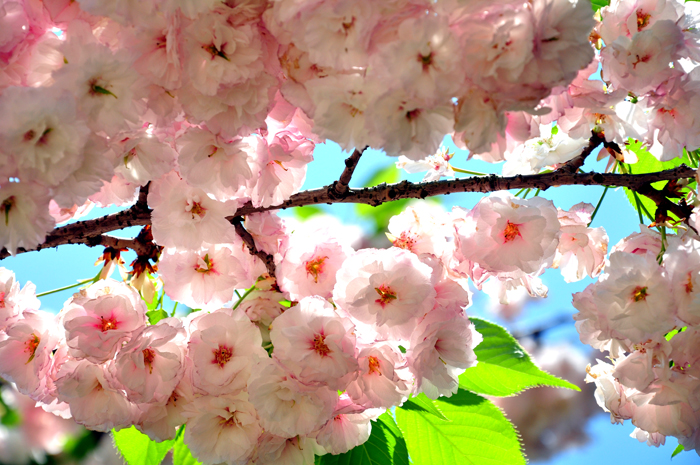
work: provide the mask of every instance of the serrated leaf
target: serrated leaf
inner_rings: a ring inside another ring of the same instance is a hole
[[[452,421],[445,422],[426,412],[415,410],[396,409],[397,423],[403,432],[407,442],[409,453],[414,465],[524,465],[526,462],[522,452],[518,434],[514,427],[499,409],[490,401],[473,393],[461,389],[450,398],[441,398],[435,401],[438,406]]]
[[[478,364],[474,367],[468,368],[459,378],[459,387],[480,394],[496,396],[509,396],[529,388],[539,386],[549,386],[565,388],[580,391],[578,387],[571,383],[545,372],[535,365],[528,354],[512,336],[501,326],[478,318],[470,317],[478,332],[483,336],[483,340],[475,349]]]
[[[678,445],[674,450],[671,456],[671,459],[678,455],[679,454],[684,451],[684,447],[680,444],[678,444]]]
[[[160,464],[169,450],[173,448],[174,440],[165,441],[160,443],[152,440],[146,435],[140,432],[134,426],[118,431],[112,431],[114,443],[128,465],[147,465]]]
[[[691,166],[690,158],[685,151],[683,157],[679,158],[675,158],[669,161],[661,162],[642,146],[642,142],[631,140],[626,147],[638,157],[638,161],[631,166],[631,172],[634,174],[640,174],[656,172],[674,168],[683,164]],[[625,195],[634,209],[637,210],[637,200],[641,203],[644,208],[640,210],[649,220],[654,222],[657,206],[655,202],[643,195],[637,194],[635,199],[635,193],[624,187]],[[667,181],[661,181],[651,184],[655,189],[662,189],[667,183]]]
[[[153,310],[146,312],[146,316],[147,316],[151,325],[155,325],[156,324],[161,320],[165,318],[169,317],[168,313],[166,312],[162,309],[155,309],[157,310]]]
[[[372,430],[369,439],[363,444],[358,446],[344,454],[336,455],[327,454],[321,457],[316,457],[316,465],[409,465],[408,453],[405,440],[395,421],[389,412],[385,412],[377,420],[372,422]]]
[[[188,446],[183,442],[182,436],[175,444],[173,451],[173,465],[202,465],[202,463],[192,456],[191,452]]]
[[[433,400],[429,398],[423,393],[416,396],[409,398],[400,408],[411,410],[423,411],[434,415],[444,421],[450,421],[438,408]]]

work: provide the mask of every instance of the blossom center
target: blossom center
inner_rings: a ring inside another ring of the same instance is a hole
[[[418,118],[421,113],[421,109],[417,108],[413,110],[411,110],[406,112],[406,118],[411,122]]]
[[[384,284],[374,289],[379,294],[380,298],[375,300],[376,303],[380,304],[383,309],[387,304],[392,302],[393,300],[397,299],[397,294],[388,286]]]
[[[637,23],[638,30],[640,31],[646,27],[649,23],[651,16],[650,14],[644,12],[640,9],[636,11]]]
[[[5,294],[4,292],[0,292],[0,308],[4,308],[6,307],[5,302]]]
[[[369,356],[368,358],[368,362],[369,374],[371,374],[376,373],[381,374],[380,367],[380,363],[377,357],[373,356]]]
[[[632,299],[636,302],[645,301],[649,294],[648,293],[648,287],[637,286],[633,291],[632,294]]]
[[[504,241],[507,243],[513,241],[516,237],[521,236],[519,229],[519,224],[512,223],[508,220],[505,228],[503,232]]]
[[[34,359],[37,348],[40,343],[40,338],[33,333],[32,333],[29,339],[25,343],[25,352],[30,354],[29,358],[26,363],[30,363]]]
[[[424,72],[428,70],[433,63],[433,54],[434,53],[430,52],[426,55],[424,55],[419,53],[417,57],[417,61],[422,64],[422,68]]]
[[[201,203],[195,200],[188,200],[186,209],[192,216],[192,220],[198,219],[202,219],[206,214],[207,209],[201,205]]]
[[[312,349],[322,357],[326,357],[330,353],[330,349],[325,343],[325,336],[321,334],[316,334],[312,342]]]
[[[10,211],[15,204],[15,196],[11,196],[7,198],[0,205],[0,211],[4,212],[5,220],[5,225],[8,226],[9,222],[9,215]]]
[[[226,346],[220,344],[217,349],[213,349],[214,359],[211,363],[218,364],[220,368],[223,368],[226,364],[231,358],[233,354],[233,350]]]
[[[404,230],[400,236],[396,238],[392,241],[392,245],[396,247],[411,251],[413,252],[414,247],[416,242],[414,238],[410,237]]]
[[[209,44],[211,45],[206,45],[201,47],[206,51],[211,54],[213,60],[214,59],[218,56],[222,58],[227,61],[231,61],[223,51],[223,50],[218,48],[213,44]]]
[[[322,257],[318,257],[306,262],[305,267],[307,275],[312,275],[315,283],[318,283],[319,274],[323,273],[324,263],[327,258],[329,257],[326,256]]]
[[[692,274],[690,271],[688,274],[687,280],[685,284],[685,290],[687,294],[689,294],[693,292]],[[0,296],[0,307],[1,305],[1,297],[3,296]]]
[[[206,253],[205,256],[199,258],[197,263],[194,268],[196,272],[208,274],[211,273],[217,274],[214,269],[214,263],[212,259]]]
[[[101,321],[101,331],[104,332],[111,330],[117,329],[118,325],[116,320],[113,315],[110,318],[106,319],[104,317],[100,317]]]
[[[144,364],[149,367],[149,372],[151,375],[153,371],[153,367],[152,365],[155,358],[155,353],[151,347],[147,348],[142,351],[144,358]]]

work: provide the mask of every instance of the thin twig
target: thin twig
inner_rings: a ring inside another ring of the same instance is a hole
[[[361,150],[355,149],[351,155],[345,161],[345,168],[341,174],[340,179],[328,187],[328,194],[331,199],[339,199],[344,197],[348,192],[351,179],[358,162],[361,156],[367,148],[367,146]]]
[[[241,238],[247,246],[251,255],[257,256],[265,265],[271,277],[275,277],[275,265],[273,256],[263,251],[258,249],[252,236],[245,228],[242,223],[242,217],[233,217],[230,221],[235,228],[236,232]]]

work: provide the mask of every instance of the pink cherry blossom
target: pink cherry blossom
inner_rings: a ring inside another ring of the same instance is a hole
[[[271,326],[270,336],[274,349],[274,357],[279,360],[303,383],[321,383],[337,390],[343,390],[353,378],[358,367],[355,355],[355,338],[353,334],[354,326],[349,319],[340,317],[327,301],[317,296],[303,298],[297,306],[290,308],[274,320]]]
[[[72,417],[76,422],[96,431],[108,432],[113,428],[120,429],[130,426],[138,419],[139,411],[135,404],[130,403],[119,389],[114,387],[107,381],[103,365],[94,364],[87,360],[69,360],[61,367],[56,382],[59,400],[69,403]]]
[[[31,182],[11,182],[2,184],[0,188],[0,236],[0,246],[7,248],[10,253],[14,254],[19,247],[30,248],[42,242],[47,234],[55,226],[55,221],[50,215],[48,210],[50,197],[47,187]]]
[[[110,375],[115,378],[124,389],[130,401],[136,403],[165,403],[171,396],[173,391],[180,381],[184,373],[185,341],[185,331],[180,320],[168,318],[160,321],[155,325],[146,327],[121,348],[113,365],[110,366]]]
[[[16,280],[15,274],[11,271],[5,268],[0,268],[0,330],[4,331],[7,326],[17,319],[26,310],[34,311],[39,309],[40,303],[36,296],[36,287],[32,282],[27,282],[24,287],[20,289],[20,284]]]
[[[94,363],[104,362],[112,358],[123,342],[129,341],[134,334],[142,329],[146,323],[146,305],[135,290],[126,284],[108,279],[102,280],[88,288],[77,293],[67,301],[61,313],[61,320],[66,332],[66,340],[73,357],[89,360]]]
[[[186,405],[183,415],[188,419],[184,439],[195,457],[206,463],[246,463],[253,453],[259,437],[262,431],[255,409],[248,401],[248,396],[245,392],[240,394],[215,397],[201,397]]]
[[[232,233],[233,226],[225,219],[227,212],[224,204],[209,197],[200,189],[191,187],[173,171],[152,184],[148,196],[148,204],[153,210],[152,217],[154,238],[158,243],[168,247],[177,247],[196,250],[201,247],[202,242],[216,243],[223,237]]]
[[[197,315],[189,325],[190,337],[188,344],[188,354],[194,365],[192,371],[192,382],[197,391],[211,395],[236,394],[244,390],[251,374],[259,359],[267,358],[267,354],[262,347],[262,340],[259,332],[241,310],[232,313],[227,309],[221,309],[208,314]]]
[[[0,343],[0,374],[3,378],[16,384],[17,388],[21,393],[32,396],[40,394],[45,387],[46,378],[51,367],[52,352],[56,347],[59,336],[56,330],[56,324],[55,317],[45,312],[28,310],[23,313],[22,317],[10,325],[5,329],[6,337]]]
[[[431,310],[435,301],[435,293],[431,268],[420,262],[414,254],[400,248],[382,249],[363,249],[350,256],[343,264],[336,276],[337,280],[333,293],[333,301],[345,312],[361,322],[369,324],[374,324],[405,338],[409,336],[415,324],[416,320]]]
[[[326,298],[331,297],[335,282],[336,273],[344,261],[354,250],[322,229],[315,231],[305,231],[291,234],[287,250],[283,258],[276,266],[277,279],[281,290],[289,294],[291,300],[299,300],[304,297],[314,295]],[[327,238],[321,242],[317,239],[320,234]]]
[[[307,434],[315,430],[329,420],[337,403],[337,391],[324,387],[311,387],[304,384],[291,375],[287,374],[282,366],[270,359],[265,359],[257,366],[250,379],[248,386],[250,401],[255,407],[265,430],[279,436],[290,438],[298,435]]]

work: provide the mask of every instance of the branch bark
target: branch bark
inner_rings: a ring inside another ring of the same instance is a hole
[[[328,193],[331,198],[335,200],[342,198],[348,193],[350,181],[361,156],[367,148],[367,146],[361,150],[355,149],[353,153],[345,161],[345,168],[338,181],[334,182],[331,186],[328,187]]]
[[[238,216],[230,220],[238,234],[247,246],[251,255],[257,256],[265,265],[271,277],[276,277],[275,272],[275,265],[273,256],[263,251],[258,249],[252,236],[245,228],[242,223],[243,218]]]
[[[268,207],[255,207],[249,203],[238,209],[236,215],[226,218],[233,223],[235,218],[253,213],[311,205],[341,203],[359,203],[377,206],[383,203],[404,198],[421,198],[459,192],[476,192],[485,193],[505,190],[527,188],[537,188],[545,190],[551,187],[570,185],[596,185],[614,187],[626,187],[641,194],[650,193],[649,187],[653,182],[695,177],[696,172],[694,168],[683,165],[675,168],[658,172],[642,174],[580,173],[559,170],[551,173],[502,177],[494,175],[424,183],[411,183],[407,181],[391,185],[383,184],[369,188],[351,189],[340,199],[334,199],[329,194],[329,186],[297,193],[282,204]],[[65,244],[110,245],[105,243],[116,240],[105,233],[132,226],[142,226],[150,224],[150,209],[144,204],[139,202],[132,207],[122,212],[91,220],[82,221],[57,228],[48,234],[44,243],[32,248],[18,250],[17,254],[36,250],[40,250]],[[0,260],[11,254],[3,248],[0,252]]]

